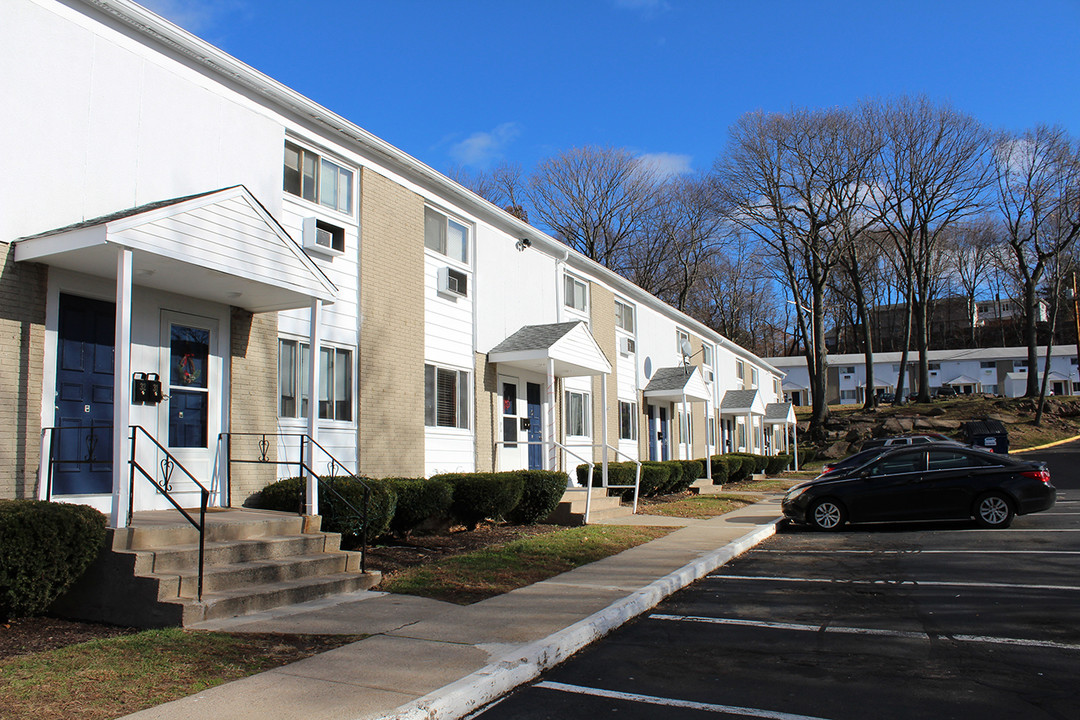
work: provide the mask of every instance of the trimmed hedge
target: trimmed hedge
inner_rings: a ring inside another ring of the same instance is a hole
[[[673,482],[668,492],[684,492],[698,479],[704,476],[704,463],[694,460],[675,461],[682,466],[683,470],[682,476],[678,482]]]
[[[713,485],[722,485],[728,481],[729,469],[729,464],[725,455],[712,455],[708,460],[711,465],[711,474]],[[704,470],[706,459],[703,458],[698,461]]]
[[[17,500],[0,500],[0,619],[39,614],[74,583],[98,556],[106,538],[106,517],[89,506],[21,499]]]
[[[749,479],[753,473],[756,466],[756,463],[753,458],[737,454],[732,453],[725,456],[728,460],[730,470],[728,480],[733,483],[743,482]]]
[[[767,475],[775,475],[784,471],[790,465],[793,455],[781,453],[770,457],[765,471]]]
[[[319,484],[319,506],[323,530],[340,533],[342,537],[342,548],[349,549],[360,547],[364,535],[369,543],[387,533],[396,510],[397,498],[395,491],[390,485],[365,479],[371,489],[367,527],[342,501],[341,497],[363,513],[364,485],[353,478],[337,477],[325,477]],[[257,507],[288,512],[302,512],[305,482],[304,478],[292,477],[271,484],[264,488],[252,502]]]
[[[636,464],[631,462],[609,462],[608,469],[609,485],[633,485],[636,472]],[[578,484],[582,486],[587,485],[589,464],[580,464],[575,468]],[[595,463],[593,471],[593,487],[602,487],[602,463]]]
[[[543,521],[555,510],[563,496],[569,483],[569,477],[565,472],[538,470],[523,470],[510,473],[500,473],[500,475],[514,474],[522,478],[523,490],[520,502],[506,516],[511,523],[522,525],[534,524]]]
[[[658,495],[670,480],[672,467],[669,462],[655,461],[642,462],[640,486],[640,495],[646,497]]]
[[[508,516],[521,500],[524,488],[524,479],[516,473],[510,473],[451,473],[438,475],[431,478],[449,482],[453,487],[453,500],[451,513],[455,520],[473,531],[483,519],[499,520]]]
[[[404,537],[421,526],[430,523],[449,522],[453,499],[453,488],[450,483],[438,479],[412,478],[385,478],[373,482],[388,486],[395,492],[397,500],[395,511],[389,527],[394,534],[400,537]]]

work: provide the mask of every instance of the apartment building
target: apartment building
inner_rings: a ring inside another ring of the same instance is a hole
[[[693,458],[726,451],[774,452],[783,449],[795,419],[782,399],[782,371],[347,120],[128,0],[8,0],[0,8],[6,41],[0,45],[0,123],[10,139],[0,215],[0,415],[9,431],[0,438],[0,496],[49,498],[87,503],[111,514],[112,527],[123,527],[128,511],[168,507],[166,498],[142,476],[156,480],[183,504],[198,502],[199,484],[211,489],[211,505],[239,505],[267,483],[310,467],[331,472],[337,467],[374,477],[513,468],[569,468],[584,460]]]

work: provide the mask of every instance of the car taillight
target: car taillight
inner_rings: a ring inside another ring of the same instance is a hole
[[[1027,471],[1019,473],[1023,476],[1040,481],[1047,485],[1050,485],[1050,472],[1047,470],[1039,470],[1037,471]]]

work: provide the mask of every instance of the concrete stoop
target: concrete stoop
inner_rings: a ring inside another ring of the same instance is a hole
[[[698,495],[705,495],[718,494],[723,491],[723,485],[715,484],[708,478],[700,478],[690,485],[690,491]]]
[[[106,548],[80,581],[53,606],[57,613],[69,617],[140,627],[185,626],[209,620],[255,613],[281,606],[372,587],[382,578],[379,572],[360,573],[360,553],[340,550],[340,534],[321,532],[318,518],[304,518],[290,514],[247,509],[210,512],[207,517],[202,600],[198,599],[198,532],[174,512],[137,513],[130,528],[111,530]]]
[[[558,506],[545,521],[546,523],[570,526],[585,525],[586,496],[586,488],[568,488]],[[619,497],[609,497],[605,488],[592,488],[591,492],[590,521],[623,517],[632,515],[632,507],[622,505]]]

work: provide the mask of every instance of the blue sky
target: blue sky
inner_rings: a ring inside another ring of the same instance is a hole
[[[558,150],[585,145],[616,146],[656,158],[672,171],[707,169],[722,150],[729,125],[747,111],[847,105],[861,98],[919,92],[951,103],[994,128],[1019,130],[1039,123],[1058,124],[1080,137],[1080,0],[912,0],[887,2],[728,0],[284,0],[142,0],[148,7],[443,172],[456,164],[477,171],[507,160],[528,168]]]

